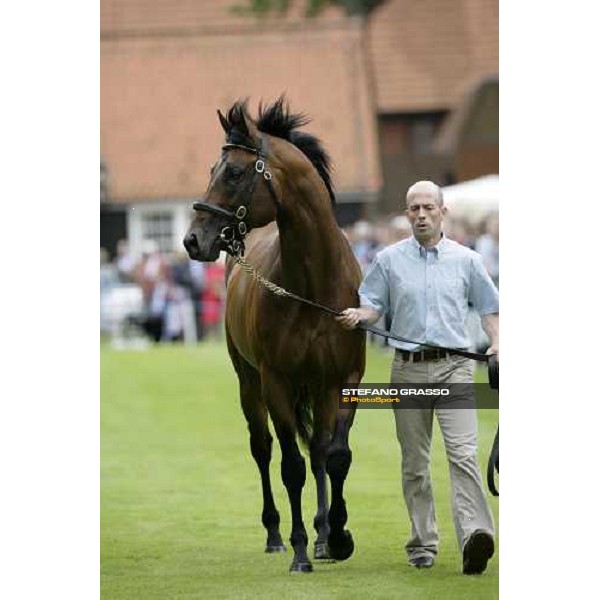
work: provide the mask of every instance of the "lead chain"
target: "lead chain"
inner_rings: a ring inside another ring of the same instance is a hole
[[[236,255],[233,258],[245,272],[252,276],[254,280],[274,294],[280,296],[291,296],[290,292],[278,286],[261,275],[256,269],[246,262],[246,261],[242,256]]]

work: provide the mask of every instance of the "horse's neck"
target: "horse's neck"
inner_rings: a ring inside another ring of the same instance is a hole
[[[335,297],[339,284],[344,254],[344,241],[329,204],[329,195],[317,187],[312,189],[293,189],[284,201],[284,209],[278,220],[281,254],[283,284],[292,291],[309,296],[313,299],[330,299]]]

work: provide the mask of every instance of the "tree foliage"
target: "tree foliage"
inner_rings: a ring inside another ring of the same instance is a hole
[[[374,9],[386,0],[304,0],[305,8],[305,15],[308,17],[315,17],[328,5],[338,5],[344,8],[347,14],[351,16],[368,16]],[[233,11],[244,14],[253,14],[257,16],[265,15],[269,13],[278,13],[282,15],[286,13],[292,3],[292,0],[246,0],[245,4],[233,6]]]

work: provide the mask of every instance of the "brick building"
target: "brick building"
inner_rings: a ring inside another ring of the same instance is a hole
[[[498,0],[387,0],[372,14],[369,24],[368,45],[374,76],[380,158],[383,180],[378,209],[383,212],[397,210],[399,201],[410,184],[419,179],[432,179],[442,184],[446,184],[485,174],[498,173]],[[468,156],[479,155],[482,160],[471,168],[464,167],[465,158],[457,160],[457,155]],[[485,157],[480,153],[484,145]]]
[[[309,114],[314,120],[306,129],[320,137],[334,160],[334,184],[338,198],[338,218],[343,224],[368,213],[397,210],[400,193],[415,178],[428,177],[442,181],[459,180],[464,174],[497,172],[497,114],[489,97],[478,123],[472,114],[479,102],[481,80],[498,76],[498,9],[496,0],[390,0],[375,10],[368,20],[347,16],[341,8],[330,6],[315,19],[303,18],[301,1],[294,2],[287,15],[246,16],[231,9],[244,0],[101,0],[101,157],[105,195],[101,207],[101,243],[112,251],[118,238],[128,237],[136,250],[145,239],[155,239],[164,250],[177,249],[189,219],[189,205],[206,189],[209,167],[218,156],[223,134],[216,117],[216,108],[226,109],[235,99],[248,96],[254,109],[260,99],[271,100],[285,92],[293,109]],[[486,130],[487,158],[476,150],[481,126]]]

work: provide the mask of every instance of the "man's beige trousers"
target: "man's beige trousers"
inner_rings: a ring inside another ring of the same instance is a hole
[[[436,555],[438,550],[438,536],[430,472],[430,464],[433,416],[435,411],[444,440],[451,478],[453,519],[461,552],[471,532],[479,528],[494,536],[494,524],[487,500],[477,459],[477,417],[475,409],[445,407],[429,409],[394,409],[397,433],[402,453],[402,483],[404,495],[412,525],[412,535],[405,547],[410,558]],[[440,360],[415,363],[405,360],[396,352],[392,367],[391,382],[408,384],[425,383],[473,383],[473,365],[471,360],[456,356]]]

